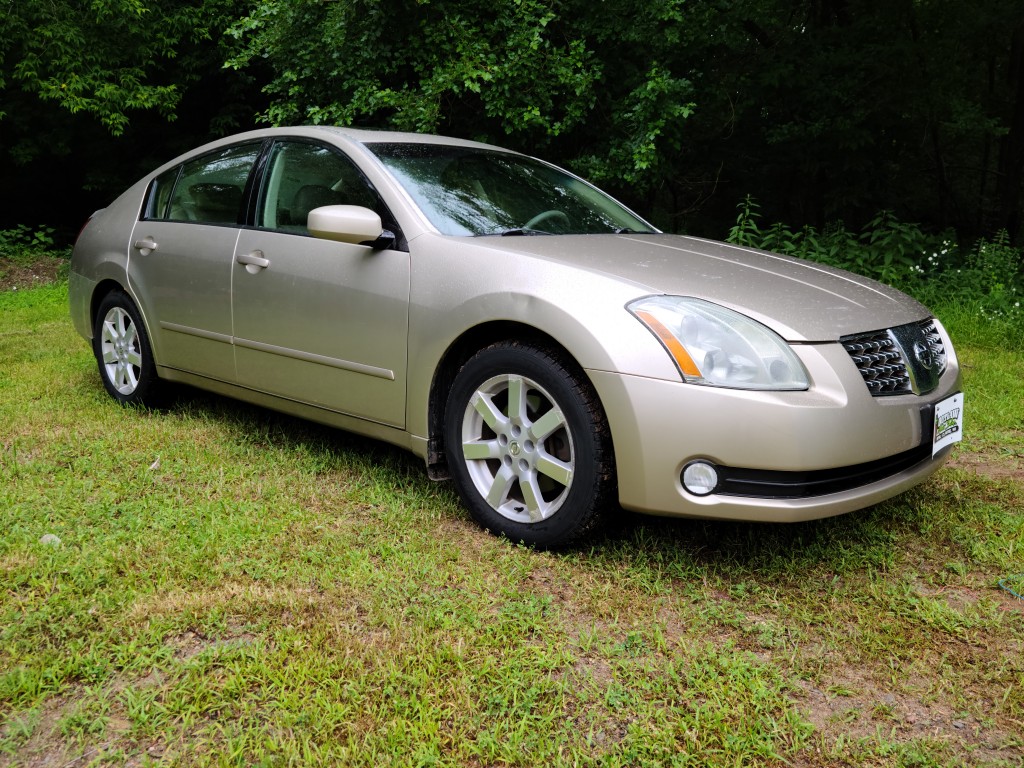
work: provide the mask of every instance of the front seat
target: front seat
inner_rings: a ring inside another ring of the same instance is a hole
[[[322,206],[339,204],[342,202],[338,193],[325,185],[305,185],[298,190],[293,199],[290,211],[290,220],[293,225],[300,226],[304,228],[307,226],[308,215],[311,210]]]

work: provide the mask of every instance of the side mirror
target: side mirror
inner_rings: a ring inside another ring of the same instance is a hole
[[[394,240],[394,235],[384,230],[380,216],[366,207],[347,205],[331,205],[315,208],[309,212],[307,222],[308,231],[315,237],[347,243],[368,245],[376,250],[388,247]],[[385,233],[391,237],[385,238]]]
[[[389,230],[384,229],[379,237],[371,241],[364,241],[359,244],[369,246],[373,250],[383,250],[391,248],[395,243],[397,238],[394,233]]]

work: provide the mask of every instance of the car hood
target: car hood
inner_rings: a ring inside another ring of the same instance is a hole
[[[621,235],[571,235],[480,238],[489,248],[552,261],[634,283],[641,293],[691,296],[704,299],[735,309],[771,328],[789,341],[823,342],[834,341],[843,335],[887,328],[929,318],[929,310],[901,292],[870,279],[820,264],[714,241],[674,235]]]

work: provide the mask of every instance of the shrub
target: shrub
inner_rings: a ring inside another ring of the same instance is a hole
[[[41,227],[33,229],[24,224],[11,229],[0,230],[0,258],[8,258],[15,261],[31,261],[41,255],[60,256],[67,256],[66,252],[56,248],[54,236],[55,230],[51,227]]]
[[[794,229],[780,222],[762,228],[758,203],[748,196],[739,206],[738,216],[727,237],[729,242],[811,260],[848,270],[900,288],[938,311],[945,308],[960,318],[972,313],[986,328],[986,335],[1015,347],[1024,346],[1024,250],[1012,246],[1005,231],[997,233],[992,239],[982,239],[971,247],[961,249],[951,235],[934,235],[924,232],[918,225],[899,221],[891,211],[882,211],[858,233],[850,232],[842,222],[832,223],[820,232],[813,227]]]

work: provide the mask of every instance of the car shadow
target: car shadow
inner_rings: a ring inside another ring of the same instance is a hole
[[[418,469],[423,476],[424,485],[431,483],[422,469],[422,461],[409,452],[388,443],[253,404],[186,385],[175,384],[159,407],[152,409],[168,416],[200,415],[214,418],[240,442],[286,451],[302,447],[325,448],[341,457],[352,454],[364,459],[377,461],[402,472],[413,474]]]
[[[610,565],[646,570],[654,577],[705,581],[726,575],[733,581],[749,579],[765,584],[815,576],[828,579],[847,573],[889,569],[905,545],[907,535],[917,529],[917,519],[926,513],[928,485],[876,506],[834,517],[797,523],[763,523],[652,517],[623,511],[591,546],[575,555],[582,563],[605,571]]]
[[[600,570],[616,566],[644,567],[673,578],[702,578],[725,567],[735,576],[747,574],[759,577],[800,575],[823,567],[838,570],[882,567],[891,557],[898,538],[893,529],[917,516],[928,491],[928,484],[884,504],[836,517],[798,523],[757,523],[646,516],[613,507],[604,526],[588,538],[554,554]],[[438,485],[428,477],[422,460],[397,446],[185,385],[173,385],[161,406],[150,410],[167,417],[213,419],[239,443],[275,451],[327,452],[334,467],[358,472],[372,466],[386,469],[405,489],[420,496],[437,498]],[[444,515],[457,514],[460,522],[470,521],[450,482],[443,482]],[[81,385],[99,397],[107,398],[93,371],[83,372]],[[491,535],[479,528],[479,536]]]

